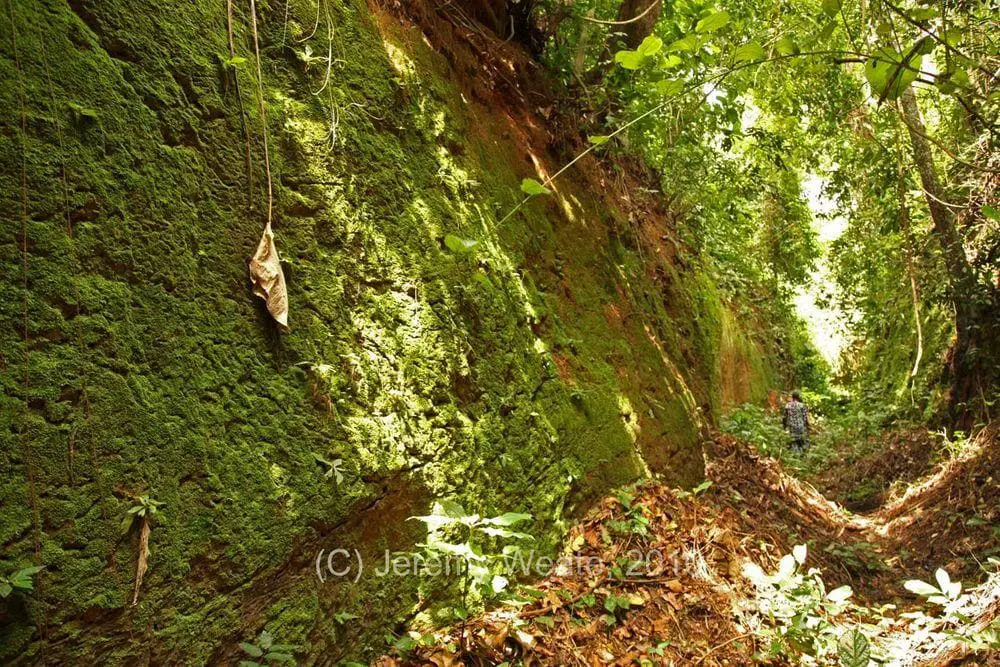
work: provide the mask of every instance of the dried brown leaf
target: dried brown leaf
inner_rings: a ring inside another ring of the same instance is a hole
[[[249,264],[250,273],[253,284],[254,294],[264,299],[269,312],[282,329],[287,330],[288,300],[285,280],[270,223],[265,228],[255,253]]]
[[[151,530],[149,516],[144,516],[142,522],[140,533],[138,558],[134,591],[132,606],[136,605],[138,600],[139,592],[148,564],[149,550],[149,538]]]

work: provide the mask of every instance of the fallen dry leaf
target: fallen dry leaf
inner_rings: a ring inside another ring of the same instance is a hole
[[[264,299],[269,312],[282,329],[287,330],[288,301],[285,280],[270,223],[267,223],[255,253],[249,264],[250,273],[254,286],[254,294]]]
[[[150,527],[149,516],[144,516],[142,522],[140,535],[138,559],[136,571],[136,576],[132,606],[136,605],[138,600],[139,592],[148,564],[148,558],[150,554],[148,545],[149,543]]]

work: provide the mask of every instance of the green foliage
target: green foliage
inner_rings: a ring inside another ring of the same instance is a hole
[[[880,47],[865,66],[864,73],[876,96],[893,100],[897,99],[916,79],[921,68],[923,55],[919,53],[913,56],[905,55],[889,47]]]
[[[165,503],[159,501],[152,498],[147,494],[142,494],[137,499],[137,503],[129,508],[126,515],[123,519],[122,524],[123,531],[129,530],[136,519],[152,518]]]
[[[314,452],[312,454],[315,460],[325,468],[324,478],[328,479],[333,478],[338,485],[344,480],[343,460],[339,458],[330,461]]]
[[[452,618],[461,620],[468,616],[470,604],[475,600],[485,601],[496,598],[507,589],[512,569],[510,557],[520,550],[520,543],[535,540],[530,534],[512,530],[512,527],[531,520],[531,514],[511,512],[492,517],[483,517],[477,514],[469,514],[459,503],[449,500],[434,502],[431,515],[410,517],[425,524],[427,528],[427,540],[418,545],[423,550],[415,555],[421,564],[421,572],[436,576],[441,575],[443,562],[446,577],[456,573],[461,586],[461,605],[449,609]],[[447,565],[456,562],[459,567],[452,569]]]
[[[522,179],[521,187],[521,191],[529,196],[544,195],[548,195],[553,192],[547,188],[535,179],[529,178]]]
[[[755,585],[760,613],[768,619],[763,634],[769,657],[788,656],[807,654],[818,659],[838,655],[841,631],[834,622],[849,606],[848,601],[852,594],[850,587],[843,586],[827,592],[819,571],[815,568],[803,569],[807,556],[806,545],[795,546],[792,554],[784,555],[775,573],[767,574],[757,565],[750,563],[744,565],[743,574]]]
[[[725,11],[720,11],[711,14],[699,20],[696,26],[696,32],[701,33],[708,33],[718,31],[729,23],[730,19],[730,15]]]
[[[742,441],[754,446],[763,453],[771,455],[777,455],[787,449],[786,443],[788,438],[777,415],[767,413],[762,407],[751,404],[745,404],[728,412],[721,420],[720,427],[723,431]]]
[[[466,255],[474,251],[479,244],[479,240],[461,238],[453,234],[447,234],[444,238],[445,245],[449,250],[457,255]]]
[[[871,658],[869,640],[859,629],[853,628],[842,635],[838,641],[837,656],[842,667],[868,667]]]
[[[5,577],[0,577],[0,599],[7,598],[14,590],[24,590],[29,591],[34,589],[34,576],[42,570],[45,566],[31,566],[17,571]]]
[[[266,630],[262,630],[255,642],[240,642],[239,645],[244,654],[248,655],[253,660],[243,660],[239,662],[240,667],[263,667],[282,664],[296,664],[294,653],[300,650],[300,646],[288,644],[276,644],[271,633]]]

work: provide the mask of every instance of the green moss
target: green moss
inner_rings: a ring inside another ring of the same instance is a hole
[[[720,404],[720,346],[733,329],[708,277],[663,264],[668,280],[656,283],[639,253],[619,240],[620,211],[611,210],[582,182],[561,182],[558,196],[531,202],[501,229],[496,218],[520,199],[518,182],[535,171],[505,116],[463,99],[448,64],[415,31],[372,18],[363,2],[330,3],[335,64],[327,90],[317,97],[325,67],[304,67],[289,36],[310,31],[316,6],[294,1],[286,30],[282,8],[263,6],[261,34],[275,191],[275,231],[290,289],[291,333],[280,336],[248,285],[246,263],[265,222],[263,151],[251,63],[237,67],[254,165],[247,174],[238,91],[216,55],[227,53],[224,3],[81,2],[14,6],[29,124],[24,146],[9,117],[0,144],[0,205],[20,211],[20,160],[27,161],[28,345],[22,339],[23,298],[19,224],[0,229],[0,335],[2,396],[0,466],[0,568],[33,561],[36,539],[45,570],[28,604],[6,602],[0,659],[44,654],[48,661],[220,661],[266,626],[279,639],[338,656],[370,655],[383,649],[382,634],[423,606],[417,584],[364,576],[357,584],[316,582],[312,562],[319,549],[351,544],[377,561],[384,549],[409,548],[420,536],[408,518],[437,497],[453,496],[483,514],[517,509],[534,513],[541,549],[554,549],[568,519],[601,493],[651,471],[683,484],[701,478],[698,406]],[[130,607],[138,538],[121,534],[120,521],[139,492],[166,503],[152,526],[150,566],[136,607]],[[447,232],[480,241],[472,258],[454,256],[440,242]],[[235,31],[239,54],[250,59],[245,8],[238,8]],[[315,456],[343,460],[343,481],[328,478]],[[4,81],[17,81],[8,40],[2,40]],[[20,109],[15,85],[0,88],[3,109]],[[325,16],[313,41],[313,53],[326,53]],[[348,628],[333,621],[337,610],[362,617]],[[70,103],[96,110],[96,118],[79,118]],[[736,344],[749,357],[754,346],[740,338]],[[331,108],[339,122],[331,146]]]

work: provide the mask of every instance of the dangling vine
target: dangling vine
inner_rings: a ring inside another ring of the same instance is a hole
[[[22,314],[23,336],[23,375],[22,382],[23,390],[22,415],[22,448],[27,474],[29,499],[32,512],[35,554],[36,565],[41,563],[41,520],[36,485],[36,474],[30,440],[30,430],[28,425],[30,377],[29,353],[30,347],[29,320],[28,225],[27,150],[27,111],[23,75],[18,47],[16,17],[13,6],[12,0],[8,0],[8,9],[10,14],[12,51],[17,78],[17,87],[20,110],[21,167],[20,172],[20,237],[22,268],[23,309]]]
[[[247,207],[250,212],[253,208],[253,175],[251,151],[251,144],[246,112],[244,107],[242,95],[239,83],[238,71],[235,64],[237,60],[236,55],[233,31],[233,7],[232,0],[227,0],[227,37],[230,60],[228,64],[234,84],[234,89],[238,100],[242,132],[245,146],[245,164],[248,182],[247,195]]]

